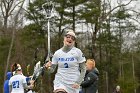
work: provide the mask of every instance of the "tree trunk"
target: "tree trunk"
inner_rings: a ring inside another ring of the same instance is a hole
[[[17,10],[17,14],[14,16],[14,20],[15,22],[13,26],[12,33],[12,38],[11,43],[9,49],[7,60],[6,65],[4,77],[4,82],[6,79],[6,73],[7,73],[10,61],[12,49],[13,48],[15,36],[16,28],[18,21],[18,16],[21,10],[25,0],[24,0],[21,5],[18,11]],[[8,18],[8,17],[7,16],[7,18]]]
[[[75,33],[75,6],[74,3],[72,9],[73,7],[73,28],[72,28]]]
[[[4,82],[6,79],[6,73],[7,73],[10,61],[11,54],[14,42],[15,36],[15,29],[13,29],[12,32],[12,38],[9,50],[7,59],[5,72],[4,77]]]

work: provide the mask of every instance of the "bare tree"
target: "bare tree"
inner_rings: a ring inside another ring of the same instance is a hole
[[[14,44],[14,39],[15,39],[15,32],[16,32],[16,28],[18,23],[18,17],[25,1],[25,0],[22,0],[22,2],[18,3],[18,9],[14,8],[13,9],[16,9],[16,13],[15,16],[13,17],[13,20],[14,20],[13,29],[12,29],[12,39],[11,40],[10,48],[9,48],[8,57],[7,56],[6,69],[5,69],[4,81],[6,79],[6,74],[9,66],[9,63],[10,63],[11,51],[12,51],[13,45]],[[13,10],[12,10],[10,14],[12,13]],[[7,27],[7,24],[4,25]],[[7,19],[9,16],[7,16]],[[10,0],[11,1],[11,0]],[[16,0],[15,1],[16,1]],[[20,3],[21,3],[21,4]],[[20,4],[20,5],[19,4]],[[15,6],[16,7],[16,6]],[[5,20],[6,20],[6,19]]]
[[[25,0],[1,0],[0,5],[0,9],[2,14],[3,20],[3,34],[4,32],[4,35],[7,30],[9,17],[17,13],[14,12],[18,11],[19,13],[18,9],[19,10],[22,5],[23,7],[23,4]],[[11,18],[10,20],[12,20]]]

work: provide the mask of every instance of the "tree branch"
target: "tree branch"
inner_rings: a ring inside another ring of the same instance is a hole
[[[8,16],[11,15],[11,14],[20,3],[24,3],[25,0],[19,2],[13,7],[14,8],[10,10],[12,11],[9,11]],[[21,6],[22,6],[22,5],[21,4]]]
[[[3,5],[2,4],[4,2],[1,2],[1,4],[2,5],[0,5],[3,17],[4,17]]]
[[[133,18],[128,18],[131,19],[138,23],[139,25],[140,23],[137,19]]]
[[[18,11],[17,12],[17,13],[14,18],[15,21],[13,29],[12,38],[9,50],[7,60],[6,64],[7,63],[4,77],[4,81],[6,78],[6,73],[7,73],[10,61],[11,54],[14,43],[15,35],[16,27],[18,18],[17,20],[17,17],[19,15],[20,11],[22,8],[25,0],[23,0],[23,1]]]
[[[107,19],[107,15],[108,17],[111,13],[112,12],[116,9],[120,7],[129,5],[133,0],[131,0],[126,4],[122,4],[117,6],[110,10],[102,20],[103,20],[103,21]]]

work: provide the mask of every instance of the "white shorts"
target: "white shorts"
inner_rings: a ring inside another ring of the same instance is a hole
[[[62,82],[61,82],[58,80],[54,80],[54,90],[59,89],[63,89],[68,93],[79,93],[79,90],[81,89],[78,89],[72,88],[72,84],[66,84]]]

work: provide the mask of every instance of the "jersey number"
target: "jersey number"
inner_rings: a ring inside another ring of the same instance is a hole
[[[13,88],[19,88],[19,81],[14,81],[12,82]]]
[[[64,63],[64,67],[67,68],[69,68],[68,63]]]

